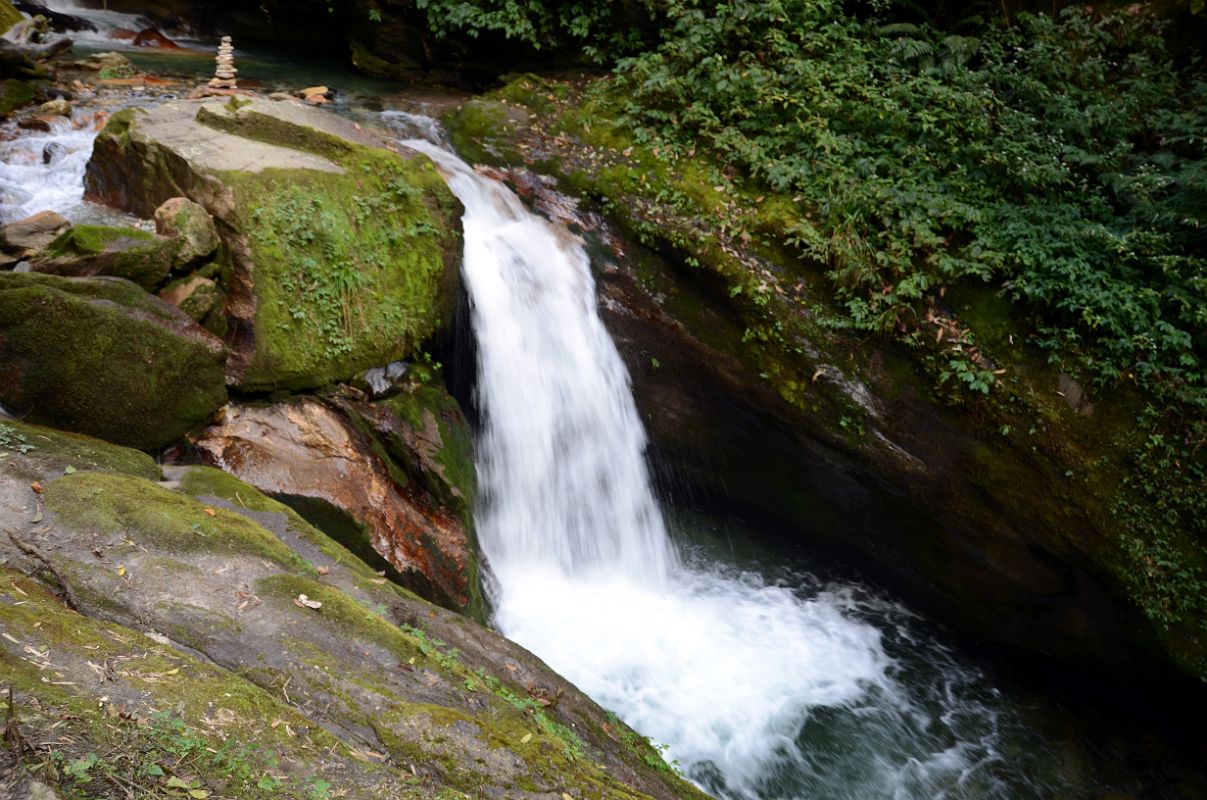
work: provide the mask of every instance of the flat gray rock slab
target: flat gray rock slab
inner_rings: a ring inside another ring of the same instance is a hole
[[[180,154],[197,170],[209,172],[239,171],[256,173],[268,169],[304,169],[343,174],[343,168],[326,158],[300,150],[269,144],[222,131],[197,121],[197,114],[202,107],[217,115],[229,114],[225,103],[212,100],[197,101],[181,100],[149,108],[138,119],[138,132],[142,136]],[[367,138],[359,134],[355,126],[331,114],[292,103],[255,100],[241,108],[350,138],[343,128],[350,129],[357,139]]]

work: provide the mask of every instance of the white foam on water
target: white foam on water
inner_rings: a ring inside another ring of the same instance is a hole
[[[71,15],[86,20],[95,26],[96,31],[71,31],[66,35],[74,41],[82,45],[118,49],[129,49],[134,47],[129,39],[113,39],[114,32],[120,30],[138,32],[146,25],[146,18],[139,15],[87,7],[75,0],[46,0],[41,4],[51,10]]]
[[[97,133],[90,120],[83,116],[78,125],[64,116],[52,119],[50,132],[22,131],[14,138],[0,142],[0,222],[6,223],[24,218],[44,210],[53,210],[72,219],[83,211],[83,177]]]

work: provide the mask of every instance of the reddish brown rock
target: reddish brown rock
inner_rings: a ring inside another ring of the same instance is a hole
[[[23,118],[17,121],[18,129],[47,133],[51,131],[53,122],[55,115],[43,114],[39,114],[32,116]]]
[[[137,33],[132,40],[132,45],[140,47],[148,47],[170,49],[179,49],[179,45],[157,30],[153,28],[147,28]]]
[[[309,397],[269,406],[229,405],[216,424],[206,429],[196,443],[204,461],[296,506],[330,520],[345,515],[355,521],[375,551],[397,569],[404,584],[426,598],[459,611],[471,610],[477,603],[476,557],[464,526],[456,514],[395,468],[378,446],[352,426],[343,414]]]

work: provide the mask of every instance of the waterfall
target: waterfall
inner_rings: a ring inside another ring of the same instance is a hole
[[[500,576],[547,568],[570,576],[618,572],[649,585],[664,585],[675,559],[650,487],[644,460],[645,436],[632,400],[626,370],[595,310],[594,285],[583,248],[565,231],[526,211],[517,197],[499,183],[481,179],[445,152],[428,148],[450,175],[449,184],[465,205],[465,278],[472,300],[480,354],[480,381],[486,422],[480,443],[479,479],[485,495],[478,523],[488,541],[488,553]]]
[[[496,624],[506,635],[532,650],[599,702],[659,743],[688,776],[719,796],[751,799],[777,796],[848,797],[927,797],[971,768],[963,744],[938,746],[923,729],[930,712],[912,705],[896,681],[877,628],[857,618],[851,595],[817,590],[811,598],[747,573],[690,565],[675,551],[650,487],[644,456],[646,441],[622,360],[599,318],[589,261],[581,242],[567,230],[529,212],[504,184],[479,175],[446,149],[427,140],[402,142],[434,159],[464,206],[464,272],[479,351],[478,393],[484,419],[477,450],[482,499],[477,516],[478,537],[495,576]],[[858,767],[841,759],[838,782],[824,771],[833,754],[811,752],[801,743],[814,716],[837,711],[846,721],[865,720],[868,730],[848,747]]]
[[[84,5],[80,0],[43,0],[42,5],[51,10],[71,15],[87,21],[96,29],[91,31],[83,30],[70,33],[70,38],[77,43],[91,47],[118,48],[127,48],[131,46],[129,39],[115,39],[113,33],[122,30],[136,32],[147,26],[149,20],[137,14],[119,12]]]

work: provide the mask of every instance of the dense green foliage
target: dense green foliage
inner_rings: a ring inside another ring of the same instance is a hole
[[[639,140],[711,158],[793,203],[781,237],[806,257],[825,266],[839,304],[813,309],[831,325],[893,333],[915,343],[931,313],[946,314],[945,289],[969,283],[986,286],[1010,299],[1026,321],[1031,343],[1047,350],[1050,360],[1106,389],[1133,385],[1146,400],[1138,442],[1128,458],[1128,472],[1111,504],[1123,531],[1119,542],[1124,574],[1145,611],[1168,630],[1207,628],[1207,551],[1202,540],[1207,503],[1203,447],[1207,437],[1207,208],[1207,84],[1201,69],[1176,67],[1153,18],[1131,13],[1100,17],[1077,7],[1054,17],[1021,14],[1008,24],[979,25],[972,37],[904,23],[887,24],[854,19],[829,0],[737,1],[679,6],[660,48],[621,62],[619,93],[628,95],[627,114]],[[994,381],[992,363],[955,354],[943,375],[985,393]]]
[[[439,36],[461,33],[474,37],[486,32],[498,33],[539,50],[579,46],[590,57],[602,60],[605,56],[636,51],[652,43],[658,28],[649,24],[654,9],[662,4],[648,0],[605,0],[601,2],[573,0],[569,2],[536,2],[530,0],[416,0],[416,6],[425,12],[429,27]]]
[[[873,330],[912,329],[940,288],[962,279],[989,282],[1037,313],[1039,340],[1061,356],[1075,356],[1098,377],[1159,384],[1206,408],[1201,361],[1207,347],[1207,278],[1203,226],[1207,210],[1207,178],[1202,159],[1207,123],[1207,82],[1173,70],[1150,20],[1134,17],[1099,19],[1074,11],[1060,19],[1023,15],[1015,26],[987,28],[977,37],[944,34],[913,25],[877,26],[846,17],[828,0],[787,0],[773,3],[735,2],[682,10],[660,49],[622,63],[625,88],[633,95],[628,112],[645,133],[686,149],[706,146],[736,168],[797,199],[798,217],[786,234],[802,252],[828,265],[847,315],[837,322]]]

